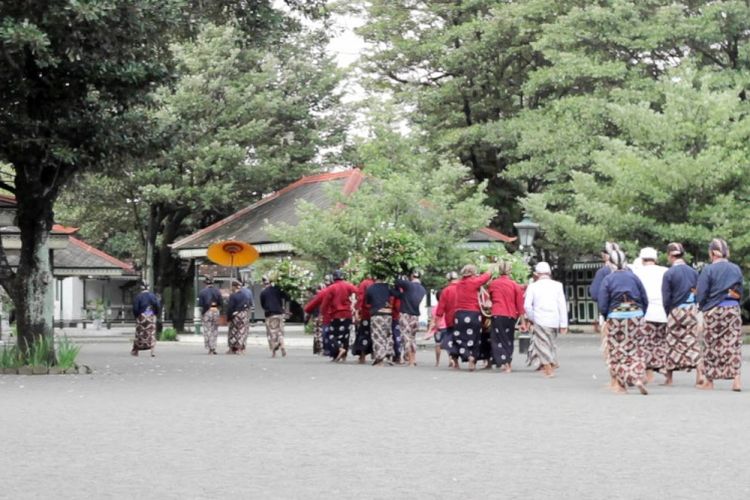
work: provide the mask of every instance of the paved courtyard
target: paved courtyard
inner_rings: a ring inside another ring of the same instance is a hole
[[[207,356],[198,342],[159,343],[156,359],[129,356],[125,340],[84,344],[79,360],[96,370],[91,376],[0,376],[0,498],[459,498],[699,498],[750,499],[750,392],[732,393],[727,381],[711,394],[692,389],[693,374],[678,374],[675,388],[653,387],[650,396],[617,396],[606,391],[607,374],[594,335],[574,335],[560,341],[561,368],[556,379],[547,380],[517,363],[517,371],[509,375],[493,372],[460,373],[432,367],[433,355],[428,349],[419,353],[419,368],[376,368],[353,364],[331,364],[301,348],[291,349],[286,359],[271,359],[262,346],[250,346],[247,356]]]

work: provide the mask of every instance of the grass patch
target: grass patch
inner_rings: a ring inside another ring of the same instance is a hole
[[[49,367],[50,352],[54,353],[54,346],[51,340],[47,336],[39,335],[29,349],[26,356],[28,365],[34,367]]]
[[[169,327],[162,330],[161,334],[159,336],[159,340],[162,341],[177,341],[177,331],[173,328]]]
[[[0,369],[8,368],[13,369],[18,368],[22,364],[20,353],[16,346],[4,346],[2,351],[0,354]]]
[[[76,360],[81,348],[81,347],[75,344],[67,338],[67,335],[58,340],[57,351],[57,366],[62,370],[68,370],[74,368],[76,365]]]

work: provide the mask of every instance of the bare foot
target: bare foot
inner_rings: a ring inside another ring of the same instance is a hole
[[[337,362],[345,361],[347,352],[347,350],[343,348],[340,348],[338,354],[335,359],[336,363]]]
[[[286,357],[287,355],[286,349],[283,347],[281,347],[281,351],[282,357]]]
[[[617,394],[625,394],[627,393],[627,389],[618,383],[616,381],[615,386],[611,385],[607,387],[613,392]]]
[[[643,382],[638,381],[640,382],[636,382],[635,386],[636,386],[642,395],[648,395],[648,392]]]
[[[701,383],[696,385],[697,388],[703,390],[712,390],[714,387],[713,382],[709,380],[706,380]]]
[[[739,376],[737,376],[733,378],[732,391],[737,392],[741,392],[741,380]]]
[[[470,371],[474,371],[476,367],[476,360],[472,357],[470,357],[468,363],[468,370]]]
[[[650,370],[650,369],[646,371],[646,379],[645,383],[648,383],[646,384],[653,382],[653,381],[655,377],[653,370]]]
[[[133,356],[138,357],[138,351],[134,349],[135,350],[131,350],[130,354]]]

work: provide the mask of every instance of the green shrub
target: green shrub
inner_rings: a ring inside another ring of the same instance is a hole
[[[159,340],[162,341],[176,341],[177,339],[177,331],[173,328],[169,327],[162,330],[161,334],[159,336]]]
[[[28,365],[34,367],[49,367],[50,353],[54,353],[54,346],[51,340],[45,336],[41,335],[36,337],[35,341],[28,350],[26,360]]]
[[[21,359],[20,354],[16,346],[5,346],[0,354],[0,369],[5,368],[18,368],[21,364]]]
[[[58,341],[57,348],[57,365],[60,369],[65,370],[75,367],[76,363],[75,362],[78,354],[79,354],[81,347],[75,344],[65,336]]]

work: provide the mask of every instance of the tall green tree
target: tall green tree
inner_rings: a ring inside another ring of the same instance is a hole
[[[381,233],[387,240],[393,227],[408,241],[415,238],[423,244],[424,252],[419,257],[428,275],[441,277],[447,270],[455,270],[465,253],[460,246],[472,232],[486,226],[494,215],[494,210],[487,205],[486,183],[476,183],[468,168],[457,162],[429,152],[420,145],[417,137],[405,137],[389,126],[376,126],[372,138],[360,145],[358,155],[366,177],[356,192],[346,196],[336,191],[329,194],[337,201],[335,209],[321,209],[304,201],[296,208],[300,219],[297,225],[272,228],[272,233],[282,241],[290,242],[300,256],[317,264],[320,272],[325,273],[343,265],[353,258],[357,259],[368,252],[368,242]]]
[[[131,114],[133,108],[146,102],[155,85],[169,80],[173,75],[169,45],[176,40],[191,37],[202,21],[224,22],[233,18],[251,37],[270,19],[279,33],[301,23],[290,16],[282,16],[272,0],[250,2],[187,0],[90,1],[58,0],[31,3],[19,0],[8,0],[0,4],[0,137],[0,163],[9,164],[13,172],[12,179],[1,179],[0,188],[16,195],[18,221],[22,242],[20,263],[16,274],[11,271],[4,253],[0,252],[0,282],[14,301],[18,315],[19,341],[23,352],[38,337],[52,335],[52,279],[47,239],[53,222],[53,207],[62,187],[77,173],[104,169],[121,163],[124,156],[140,149],[145,140],[144,132]],[[320,0],[285,0],[288,7],[317,15],[323,14],[324,2]]]
[[[3,252],[0,261],[3,265],[0,281],[16,305],[19,343],[23,352],[38,336],[52,336],[52,285],[48,240],[53,221],[53,207],[61,188],[76,172],[100,167],[135,140],[134,131],[123,126],[122,115],[130,107],[141,102],[154,84],[169,76],[168,34],[172,32],[179,17],[179,1],[85,2],[56,0],[36,3],[32,8],[28,2],[8,0],[0,3],[0,129],[0,162],[8,163],[13,170],[13,183],[2,181],[0,187],[16,195],[17,204],[17,224],[21,231],[22,249],[17,273],[10,271]]]
[[[518,2],[492,0],[438,1],[375,0],[359,3],[368,22],[358,31],[371,46],[362,64],[370,77],[370,89],[386,91],[409,109],[410,125],[424,133],[424,141],[431,151],[458,157],[462,163],[470,168],[475,179],[487,182],[490,203],[498,210],[494,224],[506,231],[512,231],[512,223],[520,218],[516,197],[523,192],[524,186],[511,177],[501,175],[515,159],[516,134],[505,122],[523,110],[537,105],[537,96],[527,96],[524,87],[532,71],[549,63],[535,46],[546,24],[568,11],[573,1],[530,0]]]
[[[324,52],[327,37],[320,30],[302,29],[281,37],[271,34],[265,39],[250,39],[237,23],[223,25],[205,24],[195,40],[173,45],[178,81],[158,89],[153,96],[154,107],[143,111],[144,125],[153,141],[151,147],[122,165],[122,170],[106,176],[99,174],[84,180],[81,188],[71,193],[71,205],[93,194],[92,186],[101,184],[118,186],[117,205],[133,209],[112,211],[112,221],[124,222],[123,232],[137,238],[143,251],[140,257],[146,276],[158,292],[172,288],[172,312],[177,328],[182,327],[192,276],[172,254],[169,245],[178,238],[213,223],[310,171],[326,160],[324,150],[342,143],[347,118],[340,110],[337,89],[342,73]],[[84,216],[84,226],[95,228],[102,214],[96,209],[82,215],[79,210],[69,215]],[[92,200],[92,208],[102,204]]]

